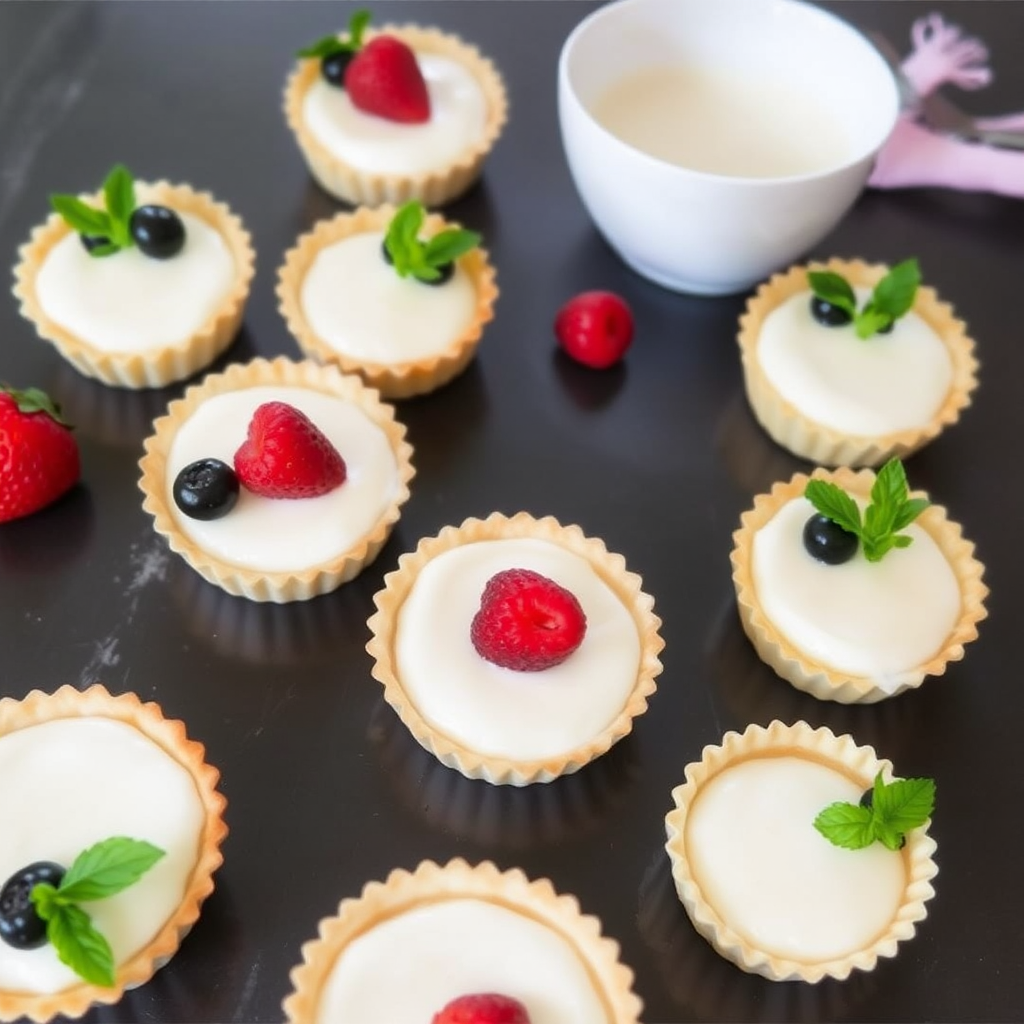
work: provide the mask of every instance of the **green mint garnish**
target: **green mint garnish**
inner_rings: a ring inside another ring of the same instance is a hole
[[[461,229],[446,229],[425,242],[417,237],[427,213],[421,203],[413,200],[400,207],[390,222],[385,236],[384,243],[396,271],[403,278],[411,275],[421,281],[435,281],[441,277],[440,268],[479,245],[482,237],[477,233]]]
[[[147,842],[123,837],[111,837],[85,850],[76,858],[56,888],[46,881],[33,886],[30,898],[38,915],[47,923],[47,937],[61,961],[90,983],[110,987],[114,982],[114,965],[112,952],[104,936],[93,927],[90,916],[76,904],[112,896],[133,884],[164,855],[164,851]]]
[[[72,229],[82,235],[105,239],[105,243],[91,247],[88,252],[94,257],[107,256],[134,245],[129,222],[135,207],[134,181],[132,175],[124,166],[119,164],[112,169],[103,183],[104,209],[98,209],[71,195],[65,194],[50,195],[50,205]]]
[[[859,539],[867,561],[878,562],[893,548],[905,548],[911,544],[912,538],[899,532],[912,523],[930,504],[926,499],[909,497],[905,471],[899,459],[891,458],[879,471],[870,492],[871,502],[864,511],[863,518],[858,504],[844,491],[832,482],[815,479],[809,481],[805,489],[805,496],[820,513]]]
[[[830,271],[808,271],[808,281],[815,296],[845,311],[851,316],[857,336],[863,340],[890,326],[911,309],[921,279],[918,261],[912,257],[896,265],[878,282],[863,309],[857,312],[856,297],[852,287],[841,275]]]
[[[354,12],[349,21],[347,36],[343,39],[335,35],[324,36],[311,45],[298,50],[296,54],[299,57],[324,59],[338,53],[356,53],[362,46],[362,37],[371,19],[371,15],[368,10],[360,9]]]
[[[928,778],[907,779],[884,783],[880,771],[874,780],[870,806],[841,802],[831,804],[818,814],[813,823],[815,828],[834,845],[853,850],[864,848],[876,840],[882,842],[889,850],[900,850],[906,833],[924,824],[932,814],[935,800],[935,782]]]

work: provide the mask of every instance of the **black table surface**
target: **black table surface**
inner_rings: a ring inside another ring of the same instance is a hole
[[[275,1021],[302,944],[341,900],[394,869],[457,856],[525,870],[576,896],[621,945],[650,1022],[705,1020],[995,1021],[1024,1019],[1024,816],[1020,742],[1024,698],[1013,639],[1024,604],[1024,488],[1016,461],[1023,432],[1024,202],[941,190],[869,191],[814,253],[892,262],[916,254],[926,277],[969,323],[982,362],[980,391],[960,423],[907,462],[911,481],[951,510],[988,565],[990,615],[965,660],[915,691],[871,707],[840,707],[797,692],[760,662],[739,628],[730,576],[731,534],[754,495],[805,467],[761,433],[744,400],[735,335],[745,296],[710,299],[671,294],[632,274],[599,237],[576,195],[562,153],[556,119],[555,69],[560,43],[594,3],[381,3],[377,16],[433,24],[472,39],[506,75],[511,117],[478,185],[448,212],[486,237],[502,293],[475,363],[449,387],[398,406],[417,454],[412,497],[379,560],[334,594],[291,606],[262,606],[222,594],[169,553],[141,508],[136,464],[152,421],[187,385],[133,394],[80,377],[19,316],[13,297],[0,304],[0,379],[51,390],[77,427],[83,483],[51,509],[0,528],[0,694],[103,682],[114,692],[132,690],[182,720],[221,771],[230,831],[215,891],[177,955],[148,983],[90,1020]],[[229,202],[254,234],[258,269],[240,337],[217,364],[297,352],[273,296],[277,265],[297,236],[341,207],[312,182],[281,116],[281,90],[295,48],[347,23],[347,4],[50,4],[0,3],[0,249],[9,259],[47,213],[48,193],[94,189],[117,160],[143,178],[190,182]],[[383,700],[364,649],[373,596],[400,554],[446,525],[495,511],[549,514],[602,538],[641,575],[663,621],[664,670],[650,708],[626,740],[577,775],[520,791],[466,780],[421,751]],[[814,987],[750,977],[717,956],[692,928],[671,884],[662,823],[685,766],[727,731],[779,719],[828,726],[873,746],[903,774],[936,777],[937,894],[916,937],[870,973]],[[826,6],[865,29],[881,29],[907,51],[911,21],[934,10],[989,43],[995,82],[964,105],[996,113],[1024,107],[1024,3],[833,3]],[[574,365],[555,350],[553,313],[573,293],[595,287],[621,292],[636,313],[637,339],[623,366],[603,374]]]

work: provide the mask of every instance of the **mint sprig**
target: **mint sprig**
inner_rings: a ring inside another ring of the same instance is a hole
[[[134,178],[124,165],[117,164],[108,175],[103,184],[104,209],[97,208],[72,195],[66,194],[54,194],[50,196],[50,205],[73,230],[84,236],[103,239],[103,243],[89,248],[89,254],[94,257],[107,256],[134,245],[130,223],[135,207]]]
[[[912,523],[931,503],[926,499],[909,497],[908,485],[904,468],[898,458],[891,458],[879,471],[870,492],[871,501],[862,515],[859,506],[846,492],[830,481],[812,479],[806,484],[805,496],[820,513],[859,539],[865,558],[871,562],[879,562],[891,549],[908,547],[912,542],[912,538],[900,532]]]
[[[114,984],[114,964],[112,951],[104,936],[93,926],[90,917],[78,904],[112,896],[133,884],[164,855],[164,851],[145,841],[122,837],[112,837],[96,844],[79,854],[56,887],[46,881],[33,886],[30,897],[37,915],[47,923],[47,939],[53,946],[60,960],[91,984],[109,987]]]
[[[418,238],[418,233],[425,219],[426,211],[420,202],[413,200],[400,207],[389,224],[384,241],[384,245],[399,276],[404,278],[410,276],[424,282],[437,281],[441,276],[441,268],[480,244],[481,237],[478,233],[456,228],[446,229],[425,242]]]
[[[896,265],[878,282],[863,309],[858,312],[855,291],[841,274],[830,271],[808,271],[808,281],[815,296],[847,312],[852,319],[856,336],[863,340],[889,327],[911,309],[921,278],[918,262],[914,257]]]
[[[853,850],[864,848],[875,841],[881,841],[889,850],[899,850],[907,833],[924,824],[933,813],[935,798],[935,782],[929,778],[906,779],[885,783],[879,771],[874,781],[869,806],[844,802],[833,803],[820,812],[813,822],[815,828],[834,845]]]
[[[314,58],[323,59],[339,53],[356,53],[363,46],[363,35],[371,19],[370,11],[363,9],[354,11],[350,18],[346,38],[340,38],[336,34],[322,37],[314,43],[297,51],[296,56],[304,58]]]

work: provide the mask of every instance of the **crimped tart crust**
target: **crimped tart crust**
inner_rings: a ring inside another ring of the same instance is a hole
[[[116,1003],[126,990],[145,983],[173,955],[199,915],[201,905],[214,889],[213,874],[223,861],[220,847],[228,831],[222,816],[227,802],[217,788],[220,772],[205,762],[204,745],[188,738],[182,721],[165,718],[156,702],[143,702],[134,694],[111,695],[101,684],[95,684],[82,692],[67,684],[50,695],[35,689],[22,700],[0,698],[0,736],[59,719],[84,718],[107,718],[132,726],[190,774],[205,812],[205,823],[192,874],[179,907],[148,944],[115,969],[115,985],[109,989],[84,982],[54,994],[38,994],[0,991],[0,1020],[12,1021],[23,1016],[40,1023],[57,1016],[80,1017],[94,1004]]]
[[[136,181],[136,193],[139,203],[158,203],[200,218],[220,233],[234,261],[234,282],[217,310],[195,334],[174,344],[144,352],[101,351],[51,319],[41,307],[36,292],[36,277],[47,255],[72,230],[56,212],[34,230],[28,242],[19,251],[20,261],[15,270],[14,294],[20,301],[20,313],[34,324],[40,336],[54,344],[62,356],[84,374],[111,385],[135,389],[163,386],[188,377],[208,365],[231,344],[240,326],[255,270],[255,256],[250,237],[239,218],[223,203],[217,201],[208,193],[195,191],[191,187],[161,181],[151,184]],[[102,205],[102,193],[82,197],[95,206]]]
[[[550,928],[569,943],[584,964],[607,1011],[608,1024],[630,1024],[637,1021],[643,1005],[632,990],[633,972],[619,961],[619,944],[602,934],[598,918],[582,914],[576,897],[556,893],[549,879],[530,881],[519,868],[502,872],[489,860],[473,866],[459,857],[442,866],[430,861],[422,861],[413,872],[395,868],[384,882],[367,882],[359,897],[342,900],[335,915],[321,920],[317,938],[302,945],[302,963],[290,972],[293,991],[282,1003],[289,1024],[311,1024],[317,1019],[320,996],[329,975],[348,943],[384,921],[421,906],[449,899],[474,898],[493,902]]]
[[[305,95],[321,71],[317,59],[301,59],[287,80],[284,96],[284,109],[287,122],[294,134],[312,175],[325,190],[336,198],[353,205],[377,206],[385,203],[400,204],[416,198],[429,207],[436,207],[455,199],[469,188],[480,175],[485,158],[499,137],[507,119],[508,102],[504,83],[493,63],[472,46],[453,35],[414,25],[389,25],[366,31],[365,40],[384,34],[398,37],[416,52],[441,56],[458,62],[471,72],[484,93],[487,111],[483,133],[452,164],[417,174],[376,174],[353,167],[327,149],[307,127],[302,109]]]
[[[789,482],[775,484],[770,493],[756,496],[753,508],[742,515],[740,528],[733,535],[734,546],[731,557],[738,609],[743,628],[762,659],[792,685],[820,699],[849,703],[873,703],[920,685],[927,676],[943,675],[949,663],[964,658],[964,646],[978,636],[977,624],[988,615],[984,603],[989,588],[982,582],[984,567],[973,555],[975,545],[964,538],[960,526],[948,519],[945,507],[930,505],[914,522],[926,531],[939,548],[957,577],[961,599],[960,618],[940,650],[892,690],[880,688],[871,678],[843,673],[817,662],[796,648],[763,613],[752,575],[751,550],[754,534],[772,519],[787,502],[803,495],[809,479],[828,479],[851,494],[867,499],[876,475],[868,469],[856,471],[844,467],[833,471],[818,468],[809,476],[797,473]],[[911,497],[926,497],[925,492],[916,491]]]
[[[927,833],[928,823],[907,834],[902,854],[906,875],[905,892],[890,926],[868,946],[840,958],[815,962],[783,958],[751,945],[729,925],[703,895],[700,878],[695,875],[688,852],[688,816],[703,786],[730,766],[756,758],[779,756],[800,756],[840,772],[868,790],[880,770],[886,782],[893,779],[891,762],[879,759],[871,746],[858,746],[850,735],[837,736],[828,728],[813,729],[803,720],[790,726],[774,720],[767,728],[751,724],[743,733],[727,732],[719,745],[706,745],[700,761],[688,764],[685,771],[686,782],[672,791],[675,808],[666,816],[667,849],[677,892],[695,928],[721,955],[748,972],[759,974],[774,981],[795,980],[816,983],[827,977],[845,980],[853,969],[871,971],[880,957],[894,957],[899,942],[913,937],[917,923],[927,916],[926,902],[935,895],[931,882],[938,870],[933,857],[937,845]]]
[[[437,536],[421,539],[415,551],[400,556],[397,570],[384,576],[385,587],[373,597],[378,611],[367,621],[372,634],[366,650],[374,659],[372,674],[384,687],[384,696],[417,741],[441,762],[468,777],[518,786],[547,781],[576,771],[606,751],[631,731],[634,719],[646,710],[649,696],[656,690],[656,678],[663,669],[658,655],[665,644],[658,631],[662,621],[653,613],[653,598],[641,591],[642,578],[626,570],[624,557],[608,552],[602,540],[586,537],[578,526],[562,526],[553,517],[535,518],[522,511],[511,517],[495,512],[485,520],[470,518],[457,527],[445,527]],[[564,755],[534,760],[515,760],[479,752],[450,737],[426,721],[404,689],[397,667],[395,648],[399,612],[423,566],[445,552],[476,541],[527,538],[550,541],[583,558],[630,612],[640,640],[640,657],[636,678],[627,700],[615,719],[592,740]]]
[[[826,270],[843,275],[854,287],[873,287],[891,269],[887,266],[833,258],[822,264],[794,267],[771,278],[748,301],[745,312],[740,318],[738,338],[747,396],[756,418],[775,441],[793,453],[821,465],[876,466],[893,456],[903,457],[922,447],[959,419],[961,412],[970,404],[977,381],[978,362],[974,354],[975,345],[963,321],[957,318],[951,305],[940,300],[934,288],[919,286],[912,309],[943,340],[954,372],[947,396],[928,425],[877,436],[852,436],[810,419],[776,390],[762,368],[756,353],[764,319],[786,299],[808,289],[807,270]]]
[[[346,238],[371,232],[384,232],[397,210],[392,204],[373,209],[364,207],[319,223],[287,252],[278,273],[277,293],[281,313],[290,331],[306,354],[324,363],[337,365],[344,373],[357,373],[386,399],[399,399],[429,392],[446,383],[464,370],[474,356],[485,326],[494,316],[494,304],[498,295],[495,270],[483,249],[475,248],[460,258],[457,265],[470,276],[475,295],[475,307],[471,321],[459,335],[453,338],[445,350],[432,356],[398,363],[371,363],[346,355],[318,336],[307,320],[301,300],[303,282],[313,262],[322,250]],[[428,238],[448,228],[460,226],[431,213],[424,221],[423,236]]]
[[[172,551],[182,556],[203,578],[234,595],[258,601],[288,602],[308,599],[330,591],[353,578],[378,555],[400,515],[400,509],[409,496],[409,483],[415,472],[411,462],[412,448],[405,439],[405,427],[394,418],[394,408],[380,401],[376,391],[365,386],[359,378],[308,361],[297,362],[281,357],[274,360],[256,359],[247,364],[234,364],[222,373],[208,376],[185,392],[184,397],[170,404],[166,415],[154,421],[154,433],[145,441],[139,485],[145,496],[142,508],[154,517],[154,530],[167,539]],[[326,563],[294,572],[259,571],[227,563],[198,546],[178,527],[171,509],[167,463],[176,431],[204,401],[218,394],[266,385],[303,387],[338,397],[356,406],[385,433],[396,459],[399,480],[395,496],[371,530],[352,547]]]

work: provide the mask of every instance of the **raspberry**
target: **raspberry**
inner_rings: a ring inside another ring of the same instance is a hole
[[[461,996],[451,1001],[433,1017],[432,1024],[530,1024],[530,1018],[523,1004],[514,998],[494,993],[481,993]]]

